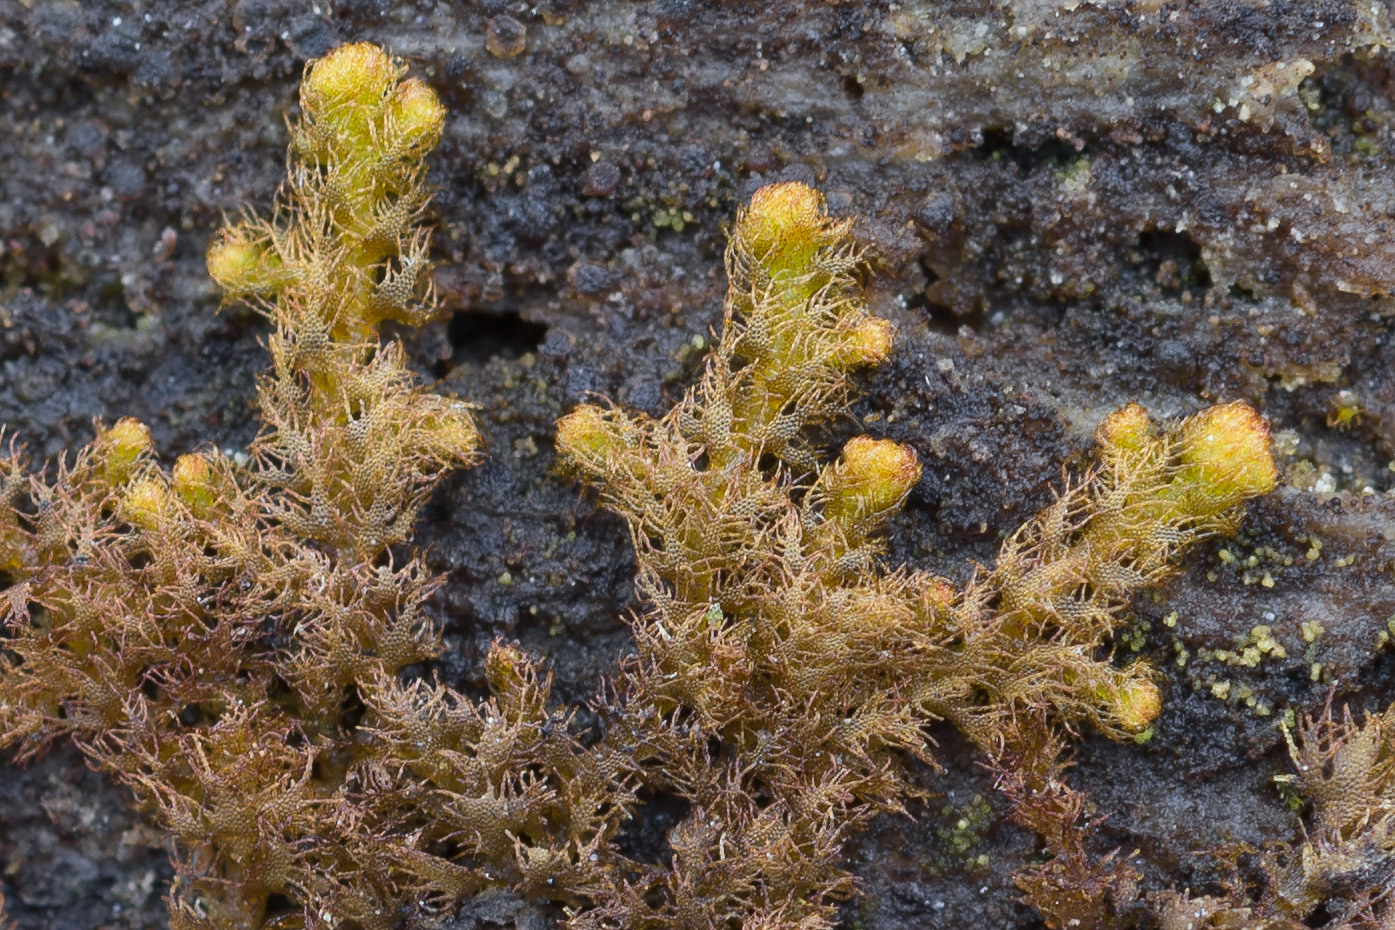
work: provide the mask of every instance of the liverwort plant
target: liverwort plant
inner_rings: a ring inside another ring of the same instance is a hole
[[[1161,426],[1130,404],[1100,424],[1098,462],[1005,543],[996,564],[958,588],[930,572],[886,566],[880,534],[919,480],[913,449],[864,435],[827,460],[812,433],[848,402],[854,372],[882,363],[893,349],[893,327],[867,312],[851,221],[829,217],[821,194],[799,183],[759,189],[732,228],[723,329],[698,384],[662,420],[588,405],[558,423],[562,459],[630,526],[645,611],[632,619],[633,647],[592,700],[593,732],[551,701],[549,675],[517,648],[497,643],[484,662],[491,694],[477,701],[417,671],[443,648],[426,601],[438,583],[409,544],[419,509],[446,472],[474,462],[480,442],[467,405],[418,386],[399,344],[378,334],[384,321],[420,326],[438,311],[431,287],[423,161],[442,136],[445,112],[434,92],[379,47],[354,43],[307,67],[283,191],[269,216],[230,223],[207,252],[213,280],[268,318],[270,369],[258,386],[263,428],[244,461],[209,449],[160,465],[145,425],[123,418],[50,473],[32,474],[16,445],[0,456],[0,743],[28,760],[64,738],[124,785],[169,838],[177,871],[169,918],[174,928],[391,928],[440,926],[477,895],[546,902],[573,929],[826,928],[855,884],[839,859],[843,842],[875,813],[906,809],[908,761],[936,764],[925,727],[946,719],[1019,780],[1023,800],[1051,784],[1064,733],[1085,724],[1117,739],[1146,733],[1163,699],[1148,665],[1113,663],[1108,646],[1132,595],[1169,577],[1189,546],[1235,527],[1244,501],[1274,486],[1267,427],[1249,407],[1231,403]],[[681,810],[659,862],[640,857],[623,827],[657,796]],[[1324,828],[1328,845],[1349,841],[1368,809],[1384,815],[1382,786],[1368,805]]]
[[[835,461],[820,461],[805,432],[837,412],[848,398],[852,371],[882,362],[892,349],[892,327],[868,314],[856,276],[859,259],[848,221],[828,217],[821,194],[800,183],[762,187],[735,223],[727,256],[730,281],[722,332],[699,383],[660,421],[606,406],[585,406],[559,423],[558,444],[565,460],[628,522],[639,565],[638,587],[649,608],[632,622],[637,652],[622,668],[611,708],[613,740],[637,753],[646,780],[687,801],[690,815],[669,835],[674,857],[665,872],[599,908],[583,925],[616,927],[723,926],[827,926],[852,883],[836,857],[843,840],[874,812],[900,810],[907,795],[906,757],[933,762],[924,727],[945,718],[995,758],[1037,736],[1022,727],[1043,713],[1053,728],[1088,723],[1115,739],[1143,734],[1159,711],[1162,698],[1149,665],[1110,662],[1106,647],[1133,594],[1170,576],[1187,547],[1236,526],[1244,500],[1272,489],[1275,479],[1267,427],[1249,406],[1224,404],[1160,429],[1137,404],[1124,407],[1100,424],[1098,463],[1006,542],[995,565],[958,590],[936,575],[882,566],[877,534],[920,478],[912,448],[863,436],[849,441]]]

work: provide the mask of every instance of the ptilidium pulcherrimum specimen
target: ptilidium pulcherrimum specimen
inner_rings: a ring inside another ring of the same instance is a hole
[[[259,402],[265,424],[245,467],[213,449],[180,457],[168,471],[155,462],[149,429],[132,418],[115,423],[49,478],[29,477],[14,447],[0,462],[0,569],[8,584],[0,600],[0,742],[29,759],[62,738],[72,738],[93,761],[128,785],[174,843],[178,878],[170,903],[175,927],[256,927],[274,899],[302,906],[302,926],[336,923],[335,915],[395,911],[384,850],[398,811],[372,807],[395,773],[383,741],[364,737],[384,721],[376,707],[405,700],[397,672],[439,652],[438,636],[421,606],[435,585],[416,558],[388,548],[408,539],[424,498],[450,469],[473,462],[479,439],[466,404],[417,387],[399,343],[378,341],[377,326],[386,319],[419,325],[436,311],[427,273],[423,160],[439,141],[445,113],[434,92],[377,47],[351,44],[308,67],[301,93],[302,117],[292,128],[289,176],[273,216],[226,227],[208,250],[208,270],[231,298],[245,299],[269,317],[272,369],[261,379]]]
[[[1236,526],[1244,500],[1272,489],[1276,478],[1266,424],[1244,404],[1218,406],[1162,430],[1135,404],[1115,412],[1098,428],[1099,464],[1004,544],[996,565],[957,590],[936,575],[881,567],[876,534],[920,478],[915,452],[893,442],[858,436],[830,463],[820,462],[804,433],[840,409],[849,395],[849,372],[886,359],[894,337],[888,322],[869,316],[854,275],[859,261],[848,221],[829,218],[820,193],[791,182],[760,189],[735,224],[727,257],[730,285],[722,333],[699,384],[661,421],[599,406],[585,406],[559,423],[558,446],[565,459],[630,526],[647,612],[632,621],[637,653],[621,668],[609,706],[609,743],[635,755],[646,782],[687,801],[690,814],[670,832],[673,860],[650,884],[627,885],[583,921],[587,927],[825,927],[853,885],[836,855],[843,840],[874,812],[900,810],[909,790],[903,762],[909,755],[933,764],[924,730],[932,720],[948,720],[991,757],[1032,757],[1040,778],[1051,773],[1047,733],[1083,722],[1116,739],[1146,733],[1162,701],[1148,664],[1117,665],[1102,656],[1132,594],[1169,576],[1188,546]]]
[[[0,740],[27,760],[66,737],[127,786],[173,842],[178,876],[170,901],[174,928],[429,926],[482,892],[557,903],[572,928],[826,928],[853,884],[838,857],[843,842],[875,812],[904,810],[908,759],[934,765],[924,728],[945,719],[1019,779],[1022,797],[1055,783],[1060,733],[1085,723],[1117,739],[1146,733],[1162,702],[1151,668],[1109,662],[1106,648],[1132,594],[1167,577],[1189,545],[1235,526],[1242,503],[1275,483],[1266,427],[1248,406],[1224,405],[1162,428],[1131,404],[1099,426],[1100,462],[1005,543],[996,565],[958,589],[933,574],[884,567],[878,534],[920,477],[911,448],[860,436],[826,464],[806,434],[846,404],[853,370],[878,364],[892,351],[892,326],[867,314],[850,222],[828,217],[821,195],[800,183],[761,188],[733,227],[724,330],[699,384],[662,420],[586,406],[559,423],[560,455],[630,524],[646,611],[633,619],[634,649],[593,699],[594,731],[579,733],[572,711],[550,703],[548,677],[517,648],[497,644],[485,661],[492,697],[476,702],[433,680],[402,674],[442,648],[424,603],[436,584],[408,545],[418,511],[444,473],[474,461],[479,440],[465,403],[420,389],[398,344],[377,336],[383,320],[419,326],[438,309],[430,287],[423,160],[441,137],[445,113],[435,94],[376,46],[344,45],[306,70],[285,188],[272,217],[225,228],[207,253],[213,279],[269,317],[271,369],[259,386],[264,428],[244,466],[211,449],[160,467],[143,424],[122,419],[50,476],[31,476],[17,448],[0,457]],[[621,828],[655,794],[684,803],[662,862],[643,862],[627,848]]]

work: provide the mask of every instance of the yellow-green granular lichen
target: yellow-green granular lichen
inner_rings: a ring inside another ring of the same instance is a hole
[[[1229,571],[1239,571],[1241,583],[1246,586],[1257,585],[1269,589],[1275,588],[1279,581],[1275,573],[1294,564],[1294,557],[1264,545],[1250,545],[1250,540],[1241,535],[1216,552],[1216,566],[1207,572],[1207,581],[1218,582]]]
[[[1197,649],[1197,657],[1202,660],[1218,662],[1232,667],[1249,668],[1256,668],[1266,659],[1282,660],[1288,657],[1287,649],[1278,641],[1271,626],[1267,623],[1254,626],[1243,636],[1237,639],[1233,648],[1208,649],[1204,647]]]
[[[974,852],[983,842],[986,833],[997,820],[997,816],[986,798],[979,794],[975,794],[961,806],[946,803],[938,812],[944,823],[934,831],[940,843],[941,854],[932,865],[933,871],[946,872],[962,869],[982,869],[988,867],[990,860],[988,854]]]
[[[1135,618],[1134,622],[1120,631],[1118,640],[1131,651],[1136,653],[1142,651],[1147,644],[1147,635],[1151,628],[1152,624],[1140,618]]]
[[[1385,628],[1379,632],[1377,639],[1377,648],[1384,648],[1395,636],[1395,615],[1393,615],[1386,620]]]
[[[655,211],[652,220],[653,226],[660,229],[669,229],[676,233],[683,231],[686,226],[694,222],[695,218],[691,211],[677,208],[661,208]]]
[[[1283,646],[1278,644],[1273,635],[1272,627],[1265,625],[1257,625],[1251,629],[1249,636],[1259,653],[1264,656],[1271,656],[1276,659],[1286,658],[1287,654]]]

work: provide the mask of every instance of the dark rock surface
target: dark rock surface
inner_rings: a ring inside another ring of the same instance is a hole
[[[1367,710],[1395,698],[1385,646],[1395,614],[1395,305],[1391,36],[1383,4],[1342,0],[933,3],[443,2],[226,0],[0,2],[0,424],[48,461],[91,438],[93,417],[141,416],[169,458],[207,442],[237,448],[253,435],[262,323],[244,310],[220,313],[201,256],[222,215],[266,204],[278,183],[301,64],[345,39],[383,41],[441,93],[452,112],[431,176],[438,187],[437,282],[450,319],[410,338],[422,373],[479,404],[490,457],[450,482],[425,515],[420,537],[448,581],[437,602],[449,638],[440,673],[461,686],[481,685],[478,659],[493,637],[508,636],[553,659],[561,698],[582,700],[624,647],[633,567],[624,529],[554,471],[552,422],[581,399],[599,395],[658,414],[692,381],[721,304],[723,228],[750,189],[775,178],[817,182],[838,212],[853,213],[874,269],[873,307],[901,327],[895,359],[875,375],[829,445],[858,428],[914,444],[926,465],[922,483],[893,529],[891,559],[962,578],[1059,487],[1064,466],[1084,465],[1094,423],[1129,399],[1167,417],[1232,398],[1253,402],[1273,423],[1287,487],[1252,508],[1239,538],[1195,554],[1181,580],[1136,605],[1137,624],[1117,650],[1142,652],[1167,670],[1167,710],[1146,747],[1085,740],[1074,777],[1109,817],[1104,841],[1136,854],[1150,886],[1206,883],[1205,849],[1292,835],[1295,825],[1268,780],[1286,764],[1278,719],[1319,706],[1330,688]],[[21,928],[160,927],[167,869],[158,838],[126,811],[124,798],[68,752],[23,769],[0,766],[0,885]],[[869,895],[848,905],[849,927],[1032,927],[1009,878],[1033,853],[1033,839],[1005,824],[990,780],[951,732],[940,732],[947,773],[926,773],[916,821],[883,819],[849,851]]]

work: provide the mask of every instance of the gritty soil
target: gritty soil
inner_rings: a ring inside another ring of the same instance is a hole
[[[1147,745],[1118,745],[1084,735],[1072,777],[1107,819],[1100,842],[1135,857],[1149,887],[1208,887],[1216,847],[1294,837],[1298,825],[1270,781],[1287,764],[1278,719],[1320,707],[1329,691],[1368,711],[1395,700],[1386,642],[1395,623],[1395,234],[1395,76],[1380,2],[857,2],[443,2],[220,0],[0,0],[0,423],[41,461],[56,462],[121,414],[145,419],[167,459],[207,443],[238,449],[257,431],[254,389],[265,325],[248,311],[220,310],[202,255],[224,215],[267,204],[279,181],[302,63],[351,38],[385,43],[437,89],[452,111],[433,166],[442,323],[407,337],[423,376],[478,403],[489,458],[449,482],[425,514],[419,537],[446,582],[435,603],[449,642],[438,672],[458,687],[481,687],[480,658],[492,639],[508,637],[551,659],[562,700],[582,701],[626,648],[634,566],[625,529],[555,470],[553,421],[583,399],[602,397],[658,415],[692,382],[721,309],[723,227],[752,189],[777,178],[817,182],[837,212],[858,215],[874,310],[900,327],[895,359],[872,375],[829,447],[859,429],[912,444],[927,467],[905,513],[893,521],[890,560],[962,579],[1087,460],[1094,423],[1130,399],[1168,417],[1234,398],[1254,403],[1273,424],[1285,486],[1251,508],[1239,536],[1193,554],[1181,579],[1139,602],[1116,653],[1144,655],[1165,670],[1167,708]],[[168,869],[160,836],[127,811],[125,797],[68,750],[21,769],[0,763],[0,884],[20,928],[162,927]],[[847,927],[1036,927],[1011,884],[1011,871],[1035,855],[1034,838],[1002,822],[1003,804],[975,756],[949,731],[935,731],[945,772],[923,771],[914,817],[881,819],[848,850],[866,894],[847,905]],[[477,905],[458,916],[458,927],[536,924],[529,908]],[[1285,654],[1245,655],[1265,625]],[[661,849],[663,812],[646,821]]]

